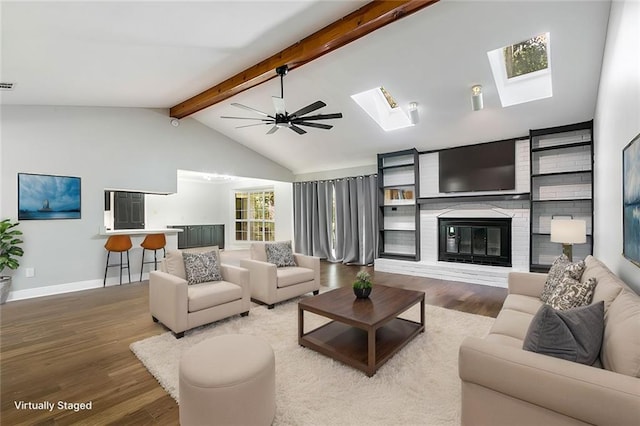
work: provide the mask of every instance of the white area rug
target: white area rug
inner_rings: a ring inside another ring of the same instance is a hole
[[[273,310],[253,304],[248,317],[235,317],[187,332],[184,338],[177,340],[169,332],[133,343],[130,348],[173,399],[178,400],[178,367],[181,353],[198,342],[216,335],[237,333],[260,336],[270,342],[275,354],[276,364],[277,411],[275,425],[458,425],[460,414],[460,383],[457,370],[458,348],[465,336],[486,336],[494,319],[426,305],[426,332],[419,335],[384,365],[370,378],[363,373],[311,350],[299,346],[297,342],[297,298],[289,302],[277,305]],[[305,332],[323,323],[325,319],[305,312]],[[419,308],[415,306],[401,316],[419,322]]]

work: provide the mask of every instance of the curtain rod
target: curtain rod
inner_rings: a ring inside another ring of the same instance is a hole
[[[354,179],[359,178],[361,179],[365,177],[377,177],[377,173],[372,173],[374,174],[362,175],[331,179],[326,179],[311,181],[305,181],[293,182],[295,184],[320,183],[325,182],[335,182],[343,180]]]

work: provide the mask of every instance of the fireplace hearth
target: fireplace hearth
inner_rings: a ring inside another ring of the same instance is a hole
[[[511,267],[511,218],[438,218],[439,245],[438,260],[442,261]]]

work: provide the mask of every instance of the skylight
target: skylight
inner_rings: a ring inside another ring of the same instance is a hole
[[[398,129],[408,127],[413,125],[409,117],[398,105],[389,92],[382,87],[378,87],[350,96],[384,131],[389,131]]]
[[[487,53],[502,106],[504,107],[552,97],[552,89],[550,51],[550,33],[543,33],[522,41],[491,51]]]

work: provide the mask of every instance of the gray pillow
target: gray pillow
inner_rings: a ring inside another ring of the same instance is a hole
[[[570,273],[565,272],[560,282],[555,288],[553,293],[546,303],[553,308],[559,310],[564,310],[587,305],[591,303],[597,282],[595,277],[590,278],[583,283],[573,278]]]
[[[289,242],[269,243],[265,244],[265,249],[267,260],[267,262],[275,264],[278,267],[297,266],[294,258],[290,240]]]
[[[565,271],[568,271],[570,277],[576,280],[580,280],[583,273],[586,267],[585,261],[580,261],[575,263],[571,263],[566,255],[564,253],[555,259],[549,271],[540,299],[540,300],[546,304],[564,275]]]
[[[219,281],[223,279],[220,270],[220,265],[215,251],[208,251],[210,252],[194,253],[183,252],[182,254],[185,268],[186,278],[189,285],[213,281]]]
[[[542,305],[530,323],[523,345],[524,350],[535,352],[558,358],[589,365],[593,365],[598,358],[602,344],[604,328],[604,301],[593,304],[563,311],[557,311],[547,305]]]

